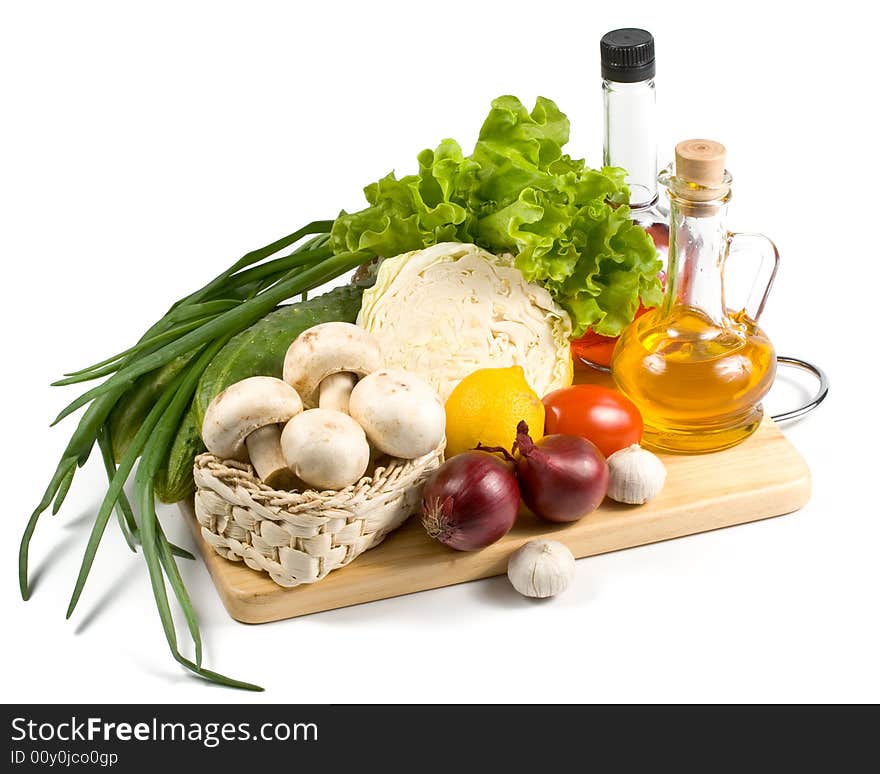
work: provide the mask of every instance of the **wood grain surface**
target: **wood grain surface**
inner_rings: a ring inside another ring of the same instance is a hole
[[[286,590],[276,585],[266,575],[216,555],[201,536],[190,502],[180,504],[223,602],[232,617],[245,623],[262,623],[475,580],[505,573],[510,554],[528,540],[543,536],[564,542],[579,558],[782,515],[797,510],[808,501],[811,489],[810,472],[804,460],[773,422],[767,419],[753,436],[740,445],[719,453],[696,456],[662,455],[668,471],[666,487],[657,498],[642,506],[624,506],[608,500],[595,512],[577,522],[565,525],[548,524],[527,513],[522,514],[508,536],[478,553],[456,552],[428,538],[416,516],[376,547],[317,583]]]

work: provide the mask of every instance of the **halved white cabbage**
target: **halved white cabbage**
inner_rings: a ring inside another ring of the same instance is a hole
[[[365,291],[357,323],[377,336],[386,365],[411,371],[432,384],[444,402],[461,379],[479,368],[522,366],[528,383],[539,396],[572,383],[572,367],[569,344],[571,319],[543,287],[526,281],[509,255],[496,256],[472,244],[442,243],[382,261],[373,287]]]

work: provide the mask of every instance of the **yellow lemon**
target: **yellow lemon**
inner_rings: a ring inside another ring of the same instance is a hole
[[[475,371],[467,376],[454,388],[445,405],[447,443],[445,453],[447,458],[474,448],[479,444],[487,446],[500,446],[510,451],[515,438],[518,423],[524,420],[528,424],[531,437],[536,441],[543,437],[545,411],[541,399],[530,387],[520,366],[503,368],[488,368]]]

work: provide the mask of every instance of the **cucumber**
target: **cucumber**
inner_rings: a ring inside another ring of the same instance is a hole
[[[175,502],[185,498],[194,491],[192,468],[195,457],[204,451],[200,430],[207,406],[215,396],[228,386],[248,377],[261,375],[281,377],[284,357],[290,344],[300,333],[317,324],[332,321],[354,322],[360,309],[363,287],[342,286],[318,297],[278,308],[250,327],[234,337],[218,352],[201,377],[191,405],[176,435],[167,459],[156,480],[156,494],[164,502]]]
[[[200,427],[196,422],[194,411],[188,410],[183,419],[173,441],[167,457],[154,478],[154,490],[156,495],[162,502],[173,503],[186,498],[194,491],[193,471],[193,463],[196,456],[205,451],[200,432]]]
[[[263,375],[281,377],[284,358],[289,345],[300,333],[317,324],[332,321],[355,322],[360,308],[363,288],[351,286],[342,286],[312,299],[282,307],[272,312],[249,328],[232,338],[210,363],[199,381],[193,405],[197,426],[201,427],[208,404],[226,387],[250,376]]]
[[[138,378],[124,401],[118,401],[109,418],[112,447],[114,459],[119,462],[142,423],[162,393],[185,367],[192,357],[191,353],[176,358],[165,365]]]

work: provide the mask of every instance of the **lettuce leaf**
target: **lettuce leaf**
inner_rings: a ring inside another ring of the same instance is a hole
[[[581,159],[573,159],[562,151],[569,138],[570,122],[553,101],[539,96],[531,113],[515,96],[495,98],[472,154],[466,157],[458,143],[445,138],[434,150],[426,149],[418,155],[419,173],[398,179],[393,172],[364,189],[369,208],[353,213],[342,212],[333,226],[330,243],[335,251],[365,250],[385,258],[445,241],[472,242],[493,253],[512,252],[516,265],[528,280],[542,283],[571,317],[576,337],[590,327],[601,335],[616,336],[632,321],[640,301],[650,307],[660,302],[661,288],[657,275],[662,266],[650,236],[631,221],[624,170],[617,168],[592,169]]]

